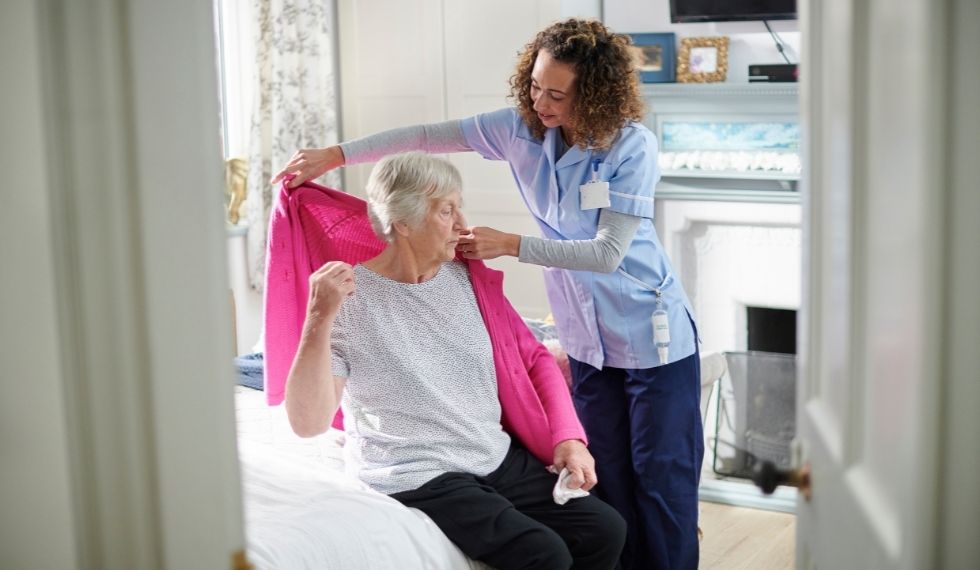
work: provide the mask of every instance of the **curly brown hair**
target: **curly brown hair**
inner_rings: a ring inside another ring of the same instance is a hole
[[[552,25],[538,33],[520,55],[515,72],[510,79],[510,95],[523,119],[537,139],[543,139],[546,129],[533,108],[534,103],[530,95],[531,73],[539,51],[547,50],[555,60],[572,65],[576,73],[574,102],[570,124],[566,125],[566,134],[570,136],[570,144],[584,147],[609,148],[619,131],[629,120],[641,121],[646,110],[639,92],[638,77],[630,47],[632,43],[628,36],[614,33],[597,21],[572,18]]]

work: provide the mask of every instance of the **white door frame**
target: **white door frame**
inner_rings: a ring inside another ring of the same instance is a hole
[[[936,568],[970,568],[980,560],[980,541],[976,538],[980,523],[980,493],[976,490],[980,469],[980,342],[980,224],[977,219],[980,214],[980,135],[980,63],[976,60],[980,50],[980,3],[975,0],[949,0],[944,28],[946,97],[940,103],[945,109],[943,123],[946,130],[946,207],[943,213],[944,267],[946,281],[942,290],[945,349],[941,357],[945,363],[940,376],[943,387],[940,409],[939,474],[937,481],[939,496],[937,524],[934,529]]]
[[[4,141],[19,144],[13,157],[24,161],[5,169],[5,193],[32,193],[35,198],[12,201],[31,207],[4,214],[4,237],[22,237],[2,258],[13,263],[2,271],[33,270],[36,287],[30,291],[23,280],[2,280],[3,310],[39,308],[34,326],[14,331],[18,345],[33,348],[10,356],[14,370],[37,370],[37,386],[32,375],[4,379],[5,394],[27,393],[37,419],[5,433],[28,448],[31,441],[53,459],[34,469],[66,469],[67,485],[45,476],[28,486],[24,503],[60,502],[48,512],[67,514],[70,536],[54,533],[51,546],[33,540],[3,545],[0,561],[17,561],[9,567],[102,569],[229,568],[245,545],[234,431],[232,339],[222,208],[222,164],[213,13],[210,1],[43,0],[35,3],[20,0],[3,8],[3,18],[21,28],[22,57],[5,57],[4,83],[29,82],[16,91],[24,108],[4,110],[24,135],[4,131]],[[4,529],[46,514],[3,512]]]

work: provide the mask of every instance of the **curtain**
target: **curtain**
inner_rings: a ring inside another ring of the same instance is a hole
[[[322,147],[337,143],[337,108],[334,75],[334,48],[332,30],[332,0],[255,0],[252,7],[255,54],[255,84],[249,142],[248,196],[246,202],[249,281],[255,289],[262,290],[264,279],[267,230],[274,192],[269,182],[274,173],[285,165],[294,152],[302,148]],[[323,185],[339,187],[339,174],[335,171],[324,177]]]

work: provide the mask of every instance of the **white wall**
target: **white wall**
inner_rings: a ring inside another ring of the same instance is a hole
[[[263,294],[252,287],[249,280],[246,237],[247,228],[231,228],[227,233],[228,276],[234,311],[235,342],[234,351],[236,356],[261,351],[260,338],[263,325]]]

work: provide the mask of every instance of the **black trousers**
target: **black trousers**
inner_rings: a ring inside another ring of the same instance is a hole
[[[391,495],[396,500],[426,513],[467,556],[501,570],[522,569],[611,569],[616,565],[625,541],[626,523],[612,507],[592,496],[574,499],[559,507],[553,500],[552,490],[557,478],[524,448],[513,444],[500,467],[485,477],[452,472],[434,478],[417,489]]]

